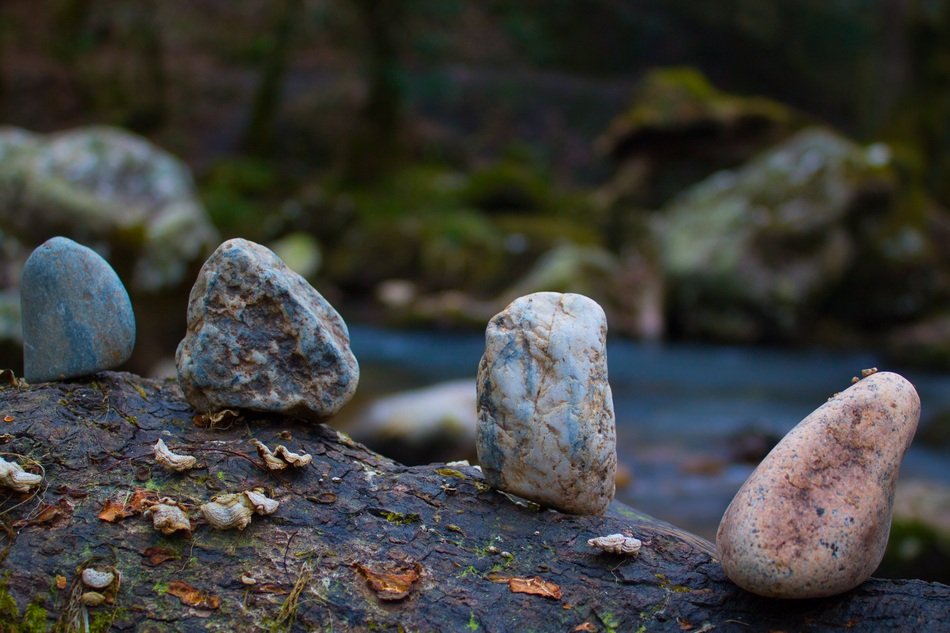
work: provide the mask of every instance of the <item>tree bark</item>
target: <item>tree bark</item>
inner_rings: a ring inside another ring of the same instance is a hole
[[[303,17],[304,0],[285,0],[277,9],[278,15],[270,49],[264,62],[259,82],[255,91],[248,125],[242,143],[244,150],[252,154],[263,155],[269,154],[273,147],[274,129],[280,104],[284,78],[288,67],[293,37]]]
[[[104,372],[86,379],[35,385],[11,384],[0,389],[0,439],[3,456],[36,471],[41,463],[46,480],[33,494],[2,491],[0,542],[5,589],[0,592],[0,630],[41,630],[35,623],[63,630],[126,630],[149,631],[742,631],[936,630],[945,625],[950,586],[914,580],[871,580],[845,595],[818,600],[783,601],[760,598],[740,590],[725,578],[710,543],[615,501],[604,517],[571,516],[515,502],[485,485],[476,467],[438,464],[406,467],[376,454],[327,427],[293,419],[249,413],[201,428],[174,381],[159,382],[124,373]],[[274,515],[258,516],[243,530],[219,531],[201,521],[197,507],[217,494],[260,487],[281,503]],[[169,497],[191,508],[192,534],[162,535],[140,511],[141,496]],[[105,591],[106,605],[82,607],[81,569],[95,565],[117,569],[122,580]],[[279,443],[314,456],[308,467],[266,471],[251,442],[254,437],[274,450]],[[644,541],[638,556],[599,554],[587,545],[587,538],[625,531]],[[168,472],[154,462],[152,447],[160,436],[173,451],[197,456],[199,468],[183,473]],[[98,517],[110,504],[130,515],[111,522]]]

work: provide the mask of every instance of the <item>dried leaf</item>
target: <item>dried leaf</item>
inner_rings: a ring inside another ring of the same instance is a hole
[[[274,583],[265,583],[258,585],[254,585],[252,589],[253,593],[280,595],[286,595],[290,593],[290,589]]]
[[[508,580],[510,590],[514,593],[525,593],[550,598],[556,600],[560,600],[562,596],[561,590],[559,586],[536,576],[529,578],[519,578],[513,577]]]
[[[227,428],[241,415],[237,410],[227,409],[220,410],[222,411],[206,413],[194,416],[193,421],[196,427],[213,429],[218,428]]]
[[[589,621],[585,621],[585,622],[581,624],[576,626],[573,630],[575,632],[596,633],[597,629],[595,625]]]
[[[17,377],[12,369],[2,369],[0,372],[0,382],[8,384],[10,386],[18,388],[24,387],[26,384],[25,380]]]
[[[62,575],[55,575],[55,585],[57,589],[62,590],[66,588],[67,584],[67,578]]]
[[[7,423],[12,423],[15,419],[14,417],[10,415],[6,415],[5,417],[4,415],[3,421]]]
[[[167,593],[176,597],[184,604],[188,606],[204,609],[219,609],[221,601],[220,597],[202,591],[181,580],[173,580],[168,585]]]
[[[408,596],[412,586],[419,578],[423,567],[418,562],[406,562],[404,563],[384,563],[372,568],[354,562],[354,567],[364,576],[369,586],[381,600],[390,601],[396,601],[401,600]]]
[[[146,559],[146,564],[150,566],[157,566],[169,560],[175,560],[179,559],[178,553],[168,548],[160,547],[149,547],[144,550],[142,554]]]
[[[136,488],[131,497],[126,505],[127,509],[133,513],[140,513],[153,503],[158,501],[158,497],[157,493],[141,488]]]
[[[136,488],[127,502],[120,501],[116,499],[109,499],[103,506],[98,515],[99,519],[112,523],[133,515],[141,513],[150,505],[159,499],[156,493],[142,488]]]
[[[107,522],[114,523],[135,513],[126,510],[125,504],[114,499],[108,499],[98,514],[99,519]]]
[[[31,518],[19,520],[12,523],[13,527],[18,528],[43,525],[53,529],[61,528],[68,524],[73,512],[74,507],[67,499],[61,498],[54,504],[44,504],[40,506],[36,514]]]
[[[464,479],[468,479],[468,476],[456,469],[444,467],[435,470],[436,473],[443,476],[451,477],[466,480]]]

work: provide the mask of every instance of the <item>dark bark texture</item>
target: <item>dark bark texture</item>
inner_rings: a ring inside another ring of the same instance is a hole
[[[871,580],[845,595],[820,600],[781,601],[758,598],[737,588],[725,578],[710,543],[616,502],[605,517],[571,516],[518,503],[486,487],[477,468],[439,464],[406,467],[371,452],[327,427],[291,419],[248,414],[207,427],[197,427],[176,383],[146,380],[131,374],[105,372],[87,379],[30,386],[15,383],[0,389],[0,451],[6,459],[44,470],[45,482],[35,493],[1,492],[0,631],[83,630],[190,631],[739,631],[809,631],[946,630],[950,586],[913,580]],[[261,487],[281,503],[275,515],[256,516],[245,530],[216,531],[199,519],[198,506],[216,494]],[[135,489],[190,505],[193,533],[166,536],[153,529],[151,520],[136,512]],[[81,606],[80,570],[92,565],[115,567],[122,580],[105,592],[107,603],[96,607]],[[265,470],[250,439],[314,455],[309,467],[273,472]],[[593,551],[587,538],[626,531],[644,542],[639,555],[627,558]],[[197,456],[200,468],[184,473],[167,472],[155,463],[151,447],[160,436],[172,450]],[[111,523],[98,516],[110,501],[126,507],[131,515]]]

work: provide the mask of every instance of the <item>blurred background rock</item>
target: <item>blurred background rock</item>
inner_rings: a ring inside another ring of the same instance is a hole
[[[846,382],[813,386],[831,353],[838,368],[865,360],[912,372],[925,397],[918,451],[907,462],[928,486],[916,487],[901,528],[908,539],[943,531],[935,545],[902,545],[903,561],[947,551],[946,488],[947,422],[950,418],[950,31],[950,2],[943,0],[616,1],[296,0],[196,0],[186,3],[107,0],[4,1],[0,6],[0,224],[0,364],[20,370],[19,267],[32,248],[54,234],[68,235],[106,255],[131,291],[140,337],[129,369],[154,376],[174,373],[169,360],[182,335],[188,291],[200,264],[220,240],[236,235],[269,245],[334,303],[348,322],[426,332],[462,360],[490,317],[518,295],[540,290],[579,291],[604,305],[612,335],[664,345],[642,348],[653,369],[673,360],[729,372],[710,360],[730,350],[752,366],[762,357],[797,369],[787,380],[809,384],[793,408],[772,400],[772,416],[727,391],[702,391],[716,380],[681,367],[667,385],[680,400],[702,394],[738,407],[702,441],[704,453],[684,449],[684,437],[708,423],[709,409],[685,408],[662,437],[643,431],[669,410],[617,411],[622,457],[635,475],[626,499],[647,506],[650,477],[707,487],[670,493],[671,517],[706,535],[718,519],[715,506],[694,521],[685,510],[689,495],[728,499],[750,458],[748,445],[766,445]],[[438,373],[406,370],[407,358],[437,353],[425,339],[361,327],[365,380],[349,418],[366,440],[410,462],[466,456],[472,420],[463,414],[471,398],[456,382],[415,394],[413,390],[475,375],[474,363]],[[650,371],[626,381],[612,362],[617,401],[644,397]],[[747,389],[780,400],[788,394],[757,385],[763,373],[740,371]],[[409,416],[421,423],[397,442]]]

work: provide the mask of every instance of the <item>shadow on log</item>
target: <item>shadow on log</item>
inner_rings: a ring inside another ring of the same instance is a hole
[[[793,602],[762,599],[738,589],[725,578],[710,543],[615,501],[606,517],[577,517],[520,505],[485,486],[477,468],[436,464],[408,468],[371,452],[328,427],[249,413],[218,428],[198,427],[175,382],[157,382],[122,373],[104,372],[86,380],[30,386],[14,385],[0,389],[0,451],[6,459],[42,463],[46,482],[33,494],[2,491],[0,631],[68,630],[215,631],[772,631],[938,630],[946,625],[950,586],[919,581],[871,580],[852,592],[833,598]],[[216,531],[201,521],[197,507],[217,494],[259,487],[281,503],[275,515],[255,517],[245,530]],[[133,500],[148,496],[172,498],[190,508],[192,535],[161,535]],[[115,567],[121,579],[99,607],[82,606],[79,572],[92,564]],[[266,471],[250,440],[314,455],[306,468]],[[628,558],[594,552],[586,539],[624,531],[644,541],[639,556]],[[199,468],[183,473],[166,472],[154,462],[152,447],[160,436],[173,451],[197,456]],[[110,522],[98,517],[110,501],[130,515]]]

